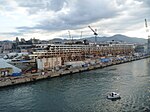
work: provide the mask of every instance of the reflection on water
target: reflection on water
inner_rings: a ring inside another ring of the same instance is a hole
[[[110,67],[102,69],[92,70],[94,71],[85,72],[59,78],[55,78],[30,84],[1,89],[0,92],[0,101],[1,103],[0,108],[0,112],[27,112],[25,111],[32,112],[124,112],[141,112],[145,111],[150,112],[150,72],[149,68],[150,64],[146,59],[134,62]],[[106,98],[108,93],[113,91],[117,92],[121,94],[121,99],[116,101],[111,101]]]

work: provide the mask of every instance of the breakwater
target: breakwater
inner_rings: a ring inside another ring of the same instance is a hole
[[[57,77],[61,76],[68,75],[81,72],[97,69],[98,69],[110,66],[121,64],[134,61],[146,58],[149,58],[149,56],[142,56],[144,57],[132,58],[126,60],[122,60],[116,61],[105,63],[97,63],[93,65],[89,65],[88,67],[78,67],[67,69],[68,70],[61,69],[57,71],[48,71],[43,74],[40,72],[39,72],[32,74],[27,74],[22,76],[14,77],[5,77],[0,79],[0,87],[4,87],[9,86],[20,84],[31,82],[35,82],[36,81],[45,79],[50,78]]]

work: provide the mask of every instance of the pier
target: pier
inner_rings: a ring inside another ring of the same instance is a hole
[[[40,72],[39,72],[32,74],[26,74],[21,76],[13,77],[4,77],[0,78],[0,87],[5,87],[10,86],[17,85],[25,83],[34,82],[40,80],[51,78],[63,76],[77,73],[91,70],[104,68],[105,67],[121,64],[134,61],[146,58],[149,58],[149,56],[145,56],[141,57],[129,59],[122,61],[117,61],[106,63],[98,64],[98,63],[94,65],[89,65],[88,67],[72,68],[67,70],[63,70],[61,69],[57,71],[48,71],[43,73],[45,74],[43,74]]]

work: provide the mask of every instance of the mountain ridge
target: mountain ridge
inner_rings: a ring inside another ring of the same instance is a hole
[[[136,43],[139,44],[143,44],[147,43],[147,39],[134,37],[129,37],[125,35],[120,34],[116,34],[116,35],[105,37],[107,36],[97,37],[97,43],[110,41],[115,40],[113,41],[118,41],[128,43],[132,43],[132,44]],[[70,40],[68,39],[56,38],[52,38],[54,39],[48,40],[46,41],[58,42],[65,43],[63,42]],[[91,36],[92,37],[83,37],[80,39],[73,39],[76,40],[88,40],[90,42],[95,42],[95,37]],[[6,40],[2,40],[4,41],[0,41],[0,43],[7,42],[12,42],[14,41]]]
[[[117,41],[129,43],[130,43],[145,44],[147,41],[147,39],[134,37],[129,37],[125,35],[119,34],[118,34],[111,36],[107,37],[105,36],[101,37],[97,37],[97,42],[101,42],[112,41],[112,40]],[[91,42],[95,42],[95,37],[87,37],[89,38],[85,38],[81,39],[81,40],[85,39]]]

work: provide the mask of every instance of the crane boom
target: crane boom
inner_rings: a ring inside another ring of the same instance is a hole
[[[91,26],[88,26],[93,32],[96,37],[98,35],[95,30],[92,29]]]
[[[91,27],[92,26],[88,26],[93,32],[95,36],[95,46],[97,42],[97,38],[98,32],[97,34],[95,29],[94,31]]]

